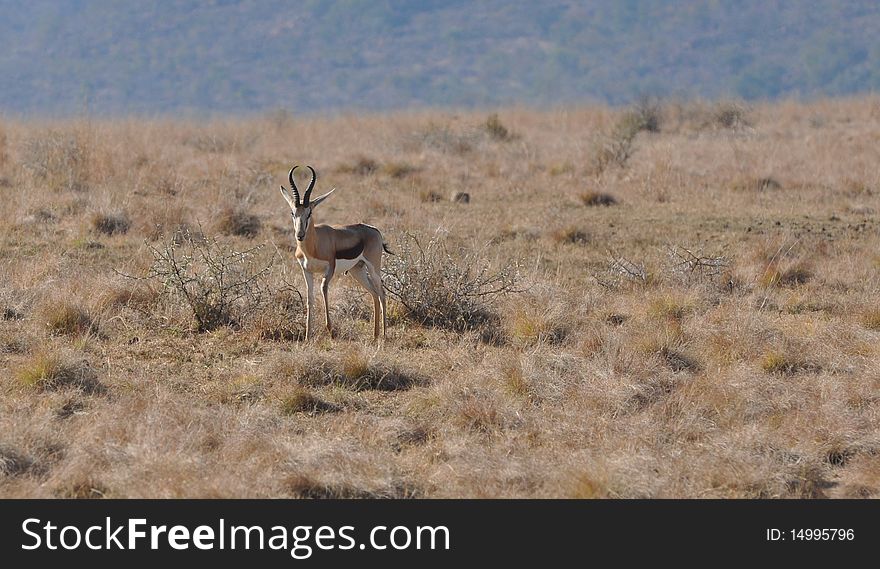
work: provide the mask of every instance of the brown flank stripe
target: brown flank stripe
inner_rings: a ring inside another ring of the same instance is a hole
[[[336,259],[354,259],[358,257],[363,252],[364,246],[363,241],[359,241],[356,245],[348,249],[336,251]]]

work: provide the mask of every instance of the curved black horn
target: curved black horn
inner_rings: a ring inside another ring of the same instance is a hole
[[[296,165],[290,169],[288,177],[290,182],[291,188],[294,194],[296,202],[295,204],[298,208],[301,202],[301,198],[294,180],[294,172],[298,165]]]
[[[304,204],[306,207],[309,203],[311,192],[315,185],[316,181],[316,172],[311,166],[307,166],[311,173],[312,177],[308,187],[304,195]]]

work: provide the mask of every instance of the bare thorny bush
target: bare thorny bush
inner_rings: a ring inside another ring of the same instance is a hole
[[[722,255],[708,254],[699,249],[694,250],[678,245],[671,245],[666,249],[669,262],[667,266],[668,271],[674,275],[681,281],[687,284],[708,281],[722,274],[729,265],[729,260]]]
[[[196,331],[203,332],[226,326],[238,329],[254,329],[265,339],[297,339],[302,337],[303,299],[291,282],[277,253],[268,257],[262,253],[264,245],[240,251],[221,241],[188,231],[179,231],[159,245],[147,244],[153,259],[145,275],[131,278],[151,281],[159,285],[162,300],[178,315],[182,312],[193,324]],[[384,270],[386,290],[404,307],[405,317],[420,324],[458,331],[477,330],[487,339],[498,339],[499,318],[494,309],[495,301],[510,293],[519,292],[520,274],[516,263],[508,263],[496,269],[475,251],[462,248],[453,250],[446,240],[436,235],[425,244],[415,235],[405,234],[399,241],[395,255],[390,257]]]
[[[642,131],[655,133],[660,131],[662,109],[658,102],[644,97],[635,105],[621,114],[609,133],[601,137],[594,142],[595,147],[591,167],[595,174],[600,174],[611,166],[625,167],[634,152],[634,143],[637,135]]]
[[[669,245],[667,249],[667,261],[662,267],[663,273],[686,285],[707,283],[721,275],[729,266],[729,259],[721,255],[707,254],[700,249],[692,249],[679,245]],[[656,281],[657,275],[652,273],[643,262],[634,261],[610,250],[608,262],[603,271],[595,272],[593,275],[598,284],[608,289],[615,289],[625,284],[646,285]]]
[[[694,131],[727,131],[738,132],[749,131],[753,125],[752,109],[744,103],[735,101],[721,101],[710,104],[698,101],[673,103],[667,106],[667,113],[674,124],[673,128]]]
[[[663,105],[658,99],[644,97],[622,112],[609,130],[595,139],[591,167],[593,174],[600,175],[611,167],[625,168],[636,150],[635,141],[640,132],[659,133],[665,116],[671,114],[677,115],[679,126],[683,123],[691,123],[696,130],[725,130],[737,132],[748,130],[752,125],[749,108],[744,105],[734,102],[722,102],[709,107],[700,104],[680,105]]]
[[[188,231],[179,231],[160,245],[147,244],[154,259],[145,276],[136,278],[147,279],[159,284],[162,298],[173,308],[183,309],[199,333],[226,326],[238,329],[249,327],[260,332],[261,336],[273,339],[290,339],[301,337],[303,303],[300,293],[289,281],[278,255],[274,253],[267,258],[263,251],[265,244],[242,251],[220,241]]]
[[[486,142],[504,143],[518,139],[519,135],[513,132],[503,124],[496,112],[488,116],[482,124],[458,128],[448,124],[431,123],[424,129],[414,134],[411,141],[417,145],[426,148],[431,148],[447,153],[461,155],[467,154],[476,149],[482,144]]]
[[[476,252],[465,248],[453,249],[446,239],[436,235],[424,243],[415,235],[405,233],[398,242],[395,256],[389,258],[385,270],[387,292],[404,307],[407,317],[419,323],[457,331],[476,330],[488,333],[499,320],[492,305],[503,296],[520,291],[521,276],[517,264],[509,263],[496,269]]]
[[[597,272],[593,275],[599,285],[609,289],[617,288],[624,283],[633,283],[645,285],[652,281],[652,276],[643,263],[633,261],[624,256],[609,251],[610,259],[603,272]]]

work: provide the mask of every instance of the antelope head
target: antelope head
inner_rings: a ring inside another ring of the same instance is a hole
[[[291,188],[290,192],[281,185],[281,192],[291,209],[291,213],[294,223],[296,238],[300,242],[304,240],[311,221],[312,213],[313,209],[322,202],[331,194],[335,191],[335,188],[323,195],[312,200],[311,194],[316,182],[316,171],[310,166],[306,166],[311,173],[311,180],[301,200],[299,191],[294,178],[294,172],[298,166],[294,166],[289,172],[288,177]]]

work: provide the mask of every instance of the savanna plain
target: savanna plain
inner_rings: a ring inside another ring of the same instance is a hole
[[[238,119],[0,119],[0,497],[362,497],[803,498],[880,496],[880,226],[880,99],[867,97],[799,103],[673,102],[644,100],[628,108],[584,107],[553,110],[441,111],[308,117],[282,112]],[[380,346],[372,341],[372,302],[350,276],[337,275],[329,291],[334,334],[325,331],[318,298],[317,339],[303,342],[303,279],[292,255],[295,247],[290,210],[278,190],[292,164],[311,164],[319,171],[315,195],[339,188],[315,213],[317,223],[368,223],[381,229],[394,255],[383,258],[389,302],[388,338]]]

